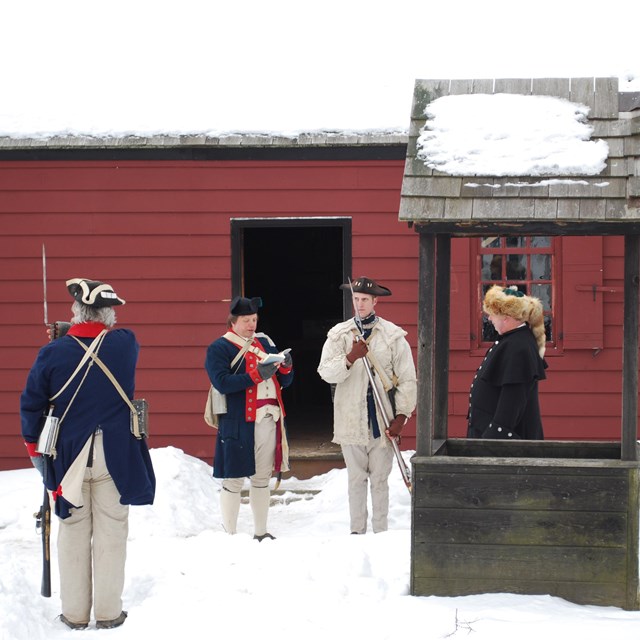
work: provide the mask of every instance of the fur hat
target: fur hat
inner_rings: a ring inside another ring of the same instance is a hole
[[[382,296],[388,296],[392,295],[389,289],[377,283],[373,280],[363,276],[351,282],[351,286],[349,283],[340,285],[340,289],[347,290],[353,290],[354,293],[362,293],[371,295],[375,297]]]
[[[125,301],[117,296],[111,285],[97,281],[91,280],[84,278],[75,278],[66,281],[66,285],[69,292],[75,300],[93,308],[108,307],[126,304]]]
[[[486,292],[483,303],[483,309],[486,314],[508,316],[527,323],[536,340],[540,356],[544,357],[546,339],[544,322],[543,305],[538,298],[525,295],[514,286],[504,288],[495,284]]]
[[[249,298],[236,296],[231,302],[230,309],[230,314],[234,316],[251,315],[255,314],[262,305],[262,299],[258,297]]]

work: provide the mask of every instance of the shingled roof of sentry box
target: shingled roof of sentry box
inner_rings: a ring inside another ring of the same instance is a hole
[[[640,220],[640,112],[628,95],[619,94],[617,78],[543,78],[535,79],[456,80],[417,80],[415,84],[399,217],[401,221],[419,224],[422,228],[454,223],[462,226],[487,223],[502,224],[511,221],[569,224],[573,227],[582,223],[616,223]],[[602,139],[608,144],[608,152],[604,169],[596,175],[565,175],[561,173],[529,176],[483,175],[455,175],[429,167],[426,162],[418,157],[418,139],[428,121],[425,109],[440,97],[469,94],[513,94],[556,97],[588,107],[588,125],[593,128],[592,139]],[[621,104],[629,111],[620,111]]]

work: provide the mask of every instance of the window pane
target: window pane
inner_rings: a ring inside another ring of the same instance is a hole
[[[530,238],[531,247],[538,248],[545,248],[551,246],[551,238],[543,236],[541,237],[534,237]]]
[[[487,236],[479,240],[480,271],[478,281],[481,300],[493,283],[506,287],[514,287],[525,294],[539,298],[543,304],[546,338],[551,342],[555,333],[554,320],[554,310],[552,306],[554,282],[553,264],[554,250],[557,245],[553,237],[547,236]],[[493,342],[497,337],[497,333],[486,315],[479,309],[474,311],[474,333],[480,332],[481,342]]]
[[[482,280],[502,280],[502,255],[486,254],[482,254]]]
[[[526,279],[526,255],[508,255],[507,260],[506,271],[507,279],[512,280],[522,280]]]
[[[496,248],[500,247],[500,237],[486,237],[481,239],[481,248]]]
[[[545,332],[546,338],[548,342],[550,342],[554,339],[552,333],[552,324],[551,317],[549,316],[545,316],[544,318]]]
[[[551,285],[531,285],[531,295],[541,300],[543,307],[545,311],[551,311],[551,307],[552,303],[551,298]]]
[[[551,280],[551,256],[547,254],[531,254],[531,279],[536,280]]]

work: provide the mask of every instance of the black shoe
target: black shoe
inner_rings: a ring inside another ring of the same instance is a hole
[[[75,623],[70,621],[61,613],[58,617],[60,620],[62,622],[72,630],[83,630],[88,627],[88,623]]]
[[[118,627],[122,625],[125,621],[128,615],[126,611],[122,611],[120,615],[116,618],[112,620],[96,621],[96,629],[110,629]]]
[[[254,535],[253,539],[258,541],[260,542],[266,539],[276,540],[275,539],[275,537],[269,533],[265,533],[265,534],[258,536],[259,535]]]

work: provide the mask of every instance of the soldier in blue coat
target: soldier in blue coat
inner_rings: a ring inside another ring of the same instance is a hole
[[[236,297],[231,301],[228,331],[209,346],[206,354],[205,367],[212,385],[226,397],[227,412],[219,416],[218,432],[214,460],[214,477],[223,479],[220,500],[223,528],[230,534],[236,533],[242,488],[246,477],[250,478],[250,502],[254,523],[254,538],[260,541],[274,538],[266,529],[270,496],[269,480],[274,472],[278,476],[288,470],[288,448],[285,425],[285,412],[281,390],[291,384],[293,377],[292,359],[288,352],[280,362],[263,363],[268,354],[277,354],[278,350],[272,340],[264,334],[256,332],[261,298]]]
[[[85,347],[93,350],[118,382],[128,397],[133,398],[136,366],[139,348],[134,334],[128,329],[113,329],[116,322],[114,306],[125,304],[108,284],[76,277],[65,284],[75,301],[72,306],[73,317],[67,333],[41,348],[31,369],[20,402],[22,435],[34,465],[43,472],[44,480],[55,501],[55,513],[59,516],[58,551],[62,613],[59,619],[72,629],[87,628],[93,606],[97,628],[112,628],[122,624],[128,615],[122,608],[128,522],[128,505],[153,504],[155,489],[155,478],[146,441],[135,437],[130,430],[130,408],[106,374],[86,354]],[[52,454],[43,457],[36,451],[43,415],[53,406],[53,415],[59,419],[59,434]]]

